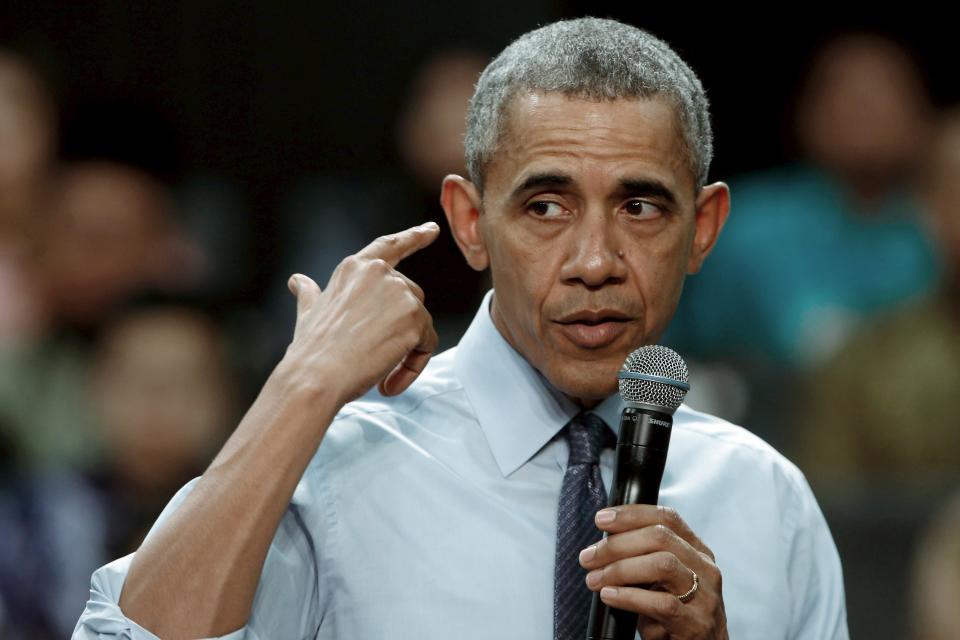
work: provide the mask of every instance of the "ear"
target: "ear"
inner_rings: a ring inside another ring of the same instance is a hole
[[[727,219],[730,207],[730,197],[728,185],[722,182],[716,182],[701,189],[697,199],[695,215],[695,229],[687,265],[687,274],[694,274],[700,271],[704,261],[714,246]]]
[[[461,176],[450,174],[445,177],[442,183],[440,200],[453,236],[468,264],[477,271],[483,271],[489,264],[488,254],[480,227],[480,218],[482,207],[480,194],[475,185]]]

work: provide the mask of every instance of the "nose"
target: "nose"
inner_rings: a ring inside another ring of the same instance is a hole
[[[599,211],[586,213],[570,230],[568,258],[563,268],[562,276],[564,281],[570,284],[577,284],[593,289],[608,285],[624,283],[627,273],[627,266],[624,260],[619,234],[613,216]]]

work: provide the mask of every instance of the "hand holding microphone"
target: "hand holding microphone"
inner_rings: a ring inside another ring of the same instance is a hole
[[[602,540],[580,552],[580,565],[589,570],[586,583],[594,593],[587,629],[586,640],[632,640],[639,630],[644,640],[728,639],[721,587],[721,575],[712,553],[674,509],[656,506],[672,428],[672,416],[689,388],[687,367],[681,357],[668,348],[656,345],[638,348],[627,358],[619,375],[620,393],[625,405],[621,420],[609,507],[597,513],[596,526],[605,532]]]

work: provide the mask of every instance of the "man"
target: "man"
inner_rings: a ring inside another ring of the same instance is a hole
[[[605,603],[637,612],[642,638],[847,638],[839,559],[820,511],[801,473],[772,449],[740,428],[682,406],[678,411],[661,496],[665,508],[633,505],[597,514],[581,505],[572,519],[610,534],[602,541],[566,554],[571,529],[557,525],[558,511],[569,515],[566,470],[583,464],[609,487],[614,452],[600,447],[618,426],[617,370],[632,349],[658,340],[678,303],[684,275],[698,271],[726,219],[730,198],[725,183],[704,184],[712,151],[707,102],[698,79],[667,45],[643,31],[612,21],[591,18],[551,24],[520,37],[485,69],[471,102],[466,143],[469,180],[451,175],[443,180],[441,200],[453,234],[471,267],[491,270],[494,285],[459,345],[430,360],[436,339],[419,287],[394,269],[399,261],[435,240],[439,229],[432,223],[377,240],[339,265],[324,292],[300,274],[289,281],[299,303],[294,341],[239,427],[203,476],[176,495],[138,552],[99,569],[74,637],[190,637],[225,634],[233,638],[583,638],[590,592],[600,591]],[[348,404],[376,383],[380,392]]]

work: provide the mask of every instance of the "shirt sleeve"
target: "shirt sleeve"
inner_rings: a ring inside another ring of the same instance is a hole
[[[805,477],[796,467],[792,467],[793,498],[785,519],[792,525],[787,527],[788,579],[792,604],[790,631],[788,637],[792,640],[849,640],[842,569],[837,549],[823,514]]]
[[[319,627],[326,601],[318,576],[315,540],[305,521],[302,505],[297,496],[310,492],[302,479],[293,500],[282,518],[267,554],[254,599],[251,615],[245,626],[219,638],[223,640],[265,640],[269,638],[314,638]],[[72,640],[157,640],[157,636],[124,615],[118,604],[126,575],[135,552],[100,567],[92,574],[90,596],[73,632]],[[148,539],[162,522],[176,510],[200,479],[196,478],[185,485],[167,505],[147,535]]]

